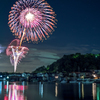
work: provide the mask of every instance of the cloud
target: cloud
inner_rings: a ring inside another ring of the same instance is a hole
[[[60,58],[56,53],[52,52],[49,51],[49,52],[45,50],[29,48],[29,52],[26,56],[26,57],[22,59],[20,63],[18,64],[17,68],[17,72],[22,72],[27,71],[31,72],[37,68],[43,65],[46,66],[52,63],[58,59]],[[6,54],[4,53],[2,53],[2,57],[1,54],[0,55],[1,56],[0,62],[0,70],[2,71],[13,72],[13,68],[14,69],[10,62],[10,56],[6,56]]]
[[[36,44],[33,49],[32,46],[30,46],[29,51],[25,58],[22,59],[20,63],[17,67],[17,72],[22,72],[27,71],[31,72],[37,68],[43,66],[43,65],[46,66],[51,64],[56,61],[56,60],[60,58],[64,55],[67,55],[76,53],[80,53],[84,54],[89,53],[99,53],[100,50],[95,47],[97,46],[92,46],[92,48],[90,48],[90,46],[86,44],[84,45],[68,44],[65,46],[59,47],[57,46],[53,47],[55,46],[44,45],[46,46],[41,45],[43,46],[39,45],[37,46]],[[1,46],[2,50],[2,53],[0,55],[1,59],[0,60],[0,70],[3,71],[7,71],[11,72],[13,71],[13,67],[10,63],[10,61],[9,56],[6,56],[5,52],[4,54],[4,50],[3,46]]]
[[[49,65],[56,61],[55,59],[51,59],[43,58],[39,58],[39,60],[43,62],[44,63],[46,64],[44,65]]]
[[[0,43],[0,53],[4,52],[4,51],[6,47],[3,47]]]
[[[99,54],[100,52],[100,50],[99,50],[94,49],[90,52],[94,54]]]
[[[64,47],[56,47],[51,50],[51,51],[55,53],[60,57],[64,56],[62,55],[67,55],[71,54],[80,53],[84,54],[89,52],[89,47],[86,45],[83,46],[79,45],[80,46],[76,45],[68,45]],[[47,51],[49,51],[48,49]]]
[[[43,57],[53,59],[59,59],[59,58],[56,53],[49,52],[43,51],[42,51],[38,53],[37,51],[37,53],[39,57]]]
[[[25,59],[22,60],[25,61],[26,61],[28,66],[31,66],[29,67],[34,68],[31,70],[33,70],[43,65],[46,66],[54,62],[58,59],[60,58],[56,53],[50,52],[49,52],[45,50],[44,51],[39,49],[34,49],[30,48],[30,50],[28,54]],[[29,64],[28,62],[29,60]],[[34,67],[32,67],[32,66],[33,66]]]

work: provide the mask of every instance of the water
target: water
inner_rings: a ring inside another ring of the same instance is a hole
[[[4,81],[0,81],[0,100],[100,100],[100,84],[93,83],[91,84],[72,83],[63,84],[59,83],[43,83],[43,85],[40,81],[40,83],[28,83],[24,82],[20,83],[13,83],[12,81],[12,83]]]

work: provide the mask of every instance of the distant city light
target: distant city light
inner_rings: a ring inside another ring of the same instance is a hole
[[[9,77],[10,76],[7,76],[7,80]]]
[[[55,76],[56,79],[58,79],[58,76]]]
[[[93,77],[96,77],[95,73],[94,75],[93,73]]]

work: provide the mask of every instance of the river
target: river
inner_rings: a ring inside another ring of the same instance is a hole
[[[16,82],[0,81],[0,100],[100,100],[100,84],[93,83],[91,84],[72,83],[60,84],[62,83],[40,83],[42,82],[36,83],[32,83],[24,82],[20,83]]]

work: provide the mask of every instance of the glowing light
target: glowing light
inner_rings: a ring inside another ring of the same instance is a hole
[[[29,49],[27,47],[18,47],[20,46],[13,48],[11,45],[11,47],[13,54],[11,54],[10,59],[11,64],[14,66],[14,72],[16,72],[18,62],[19,64],[20,62],[20,61],[24,56],[25,58],[25,54],[26,54]],[[20,50],[18,49],[20,48]],[[27,51],[25,51],[26,49]]]
[[[25,17],[27,21],[29,21],[30,22],[34,20],[34,14],[33,14],[29,12],[30,13],[27,13]]]
[[[13,6],[12,8],[11,6],[11,11],[8,13],[10,13],[9,16],[9,20],[8,18],[9,22],[8,23],[11,30],[14,34],[14,35],[20,39],[29,41],[30,40],[34,42],[36,42],[40,40],[41,41],[42,41],[48,37],[49,37],[49,33],[50,34],[54,31],[55,23],[56,25],[55,13],[49,4],[44,0],[18,0]],[[24,34],[23,32],[24,30]]]
[[[39,82],[39,94],[41,97],[42,99],[43,97],[43,83]]]
[[[56,79],[58,79],[58,76],[55,76]]]
[[[0,83],[0,95],[2,92],[2,80]]]
[[[28,52],[29,49],[28,48],[23,46],[19,46],[19,40],[18,39],[14,39],[7,48],[6,51],[6,55],[9,56],[10,56],[10,61],[11,63],[14,67],[14,72],[16,72],[18,62],[19,64],[21,60],[24,56],[25,58],[25,56]]]
[[[84,84],[82,84],[82,99],[84,99]]]
[[[94,73],[93,76],[93,77],[97,77]]]
[[[55,97],[57,97],[58,93],[58,83],[55,83]]]
[[[20,41],[16,39],[17,43],[16,45],[11,45],[12,43],[10,44],[6,50],[7,57],[8,56],[10,56],[10,61],[13,66],[14,64],[14,72],[16,72],[17,65],[24,56],[25,58],[25,54],[26,54],[29,49],[26,47],[22,47],[21,45],[23,40],[27,40],[28,41],[30,40],[37,43],[39,40],[42,41],[50,36],[48,35],[50,34],[54,31],[55,23],[56,25],[55,13],[49,4],[44,0],[18,0],[13,6],[12,8],[11,6],[11,11],[8,13],[10,13],[9,16],[9,20],[8,18],[9,22],[8,23],[11,30],[14,34],[14,35],[20,39],[21,39]],[[18,49],[20,48],[25,48],[23,49]],[[27,51],[23,51],[26,49]]]
[[[93,83],[92,86],[92,88],[93,100],[96,100],[96,83]]]
[[[5,95],[4,100],[27,100],[27,99],[22,91],[23,89],[23,92],[26,88],[27,90],[27,86],[18,85],[15,83],[12,85],[7,86],[10,87],[8,88],[9,92]],[[7,87],[5,84],[5,89],[7,89]]]

